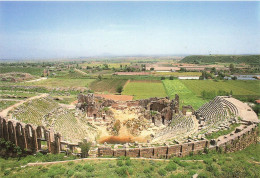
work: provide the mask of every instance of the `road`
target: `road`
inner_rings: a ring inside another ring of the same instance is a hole
[[[22,101],[11,106],[7,108],[0,112],[0,116],[3,117],[7,117],[8,112],[15,108],[16,107],[17,107],[28,101],[39,98],[45,97],[49,95],[50,94],[45,93],[43,94],[29,98],[25,100],[22,100]]]

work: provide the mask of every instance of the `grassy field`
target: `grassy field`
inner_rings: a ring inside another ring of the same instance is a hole
[[[180,98],[180,106],[185,105],[192,105],[194,109],[197,109],[205,103],[208,101],[203,99],[197,96],[190,90],[179,80],[163,80],[163,83],[166,90],[168,96],[170,96],[170,98],[174,98],[176,93],[177,94],[178,94]]]
[[[122,94],[127,95],[133,95],[135,100],[139,99],[143,99],[153,97],[166,97],[167,95],[165,91],[164,87],[161,81],[152,80],[148,80],[146,81],[132,81],[127,84],[124,88]]]
[[[0,101],[0,111],[1,111],[16,103],[18,102],[16,101]]]
[[[117,89],[120,85],[121,86],[123,87],[127,81],[126,79],[104,79],[100,80],[97,80],[93,82],[89,85],[90,89],[95,91],[96,92],[104,92],[113,93],[117,93]]]
[[[94,81],[94,79],[70,79],[54,78],[50,78],[46,80],[37,81],[39,82],[24,83],[23,85],[39,86],[48,87],[88,87],[90,83]]]
[[[181,83],[182,83],[189,89],[194,93],[197,95],[201,95],[201,93],[203,90],[208,91],[215,91],[222,90],[228,92],[230,92],[232,89],[233,95],[260,95],[260,81],[239,81],[241,80],[233,81],[216,81],[218,82],[211,80],[182,80]]]
[[[6,66],[4,67],[0,67],[0,73],[16,72],[19,72],[28,73],[32,75],[41,76],[43,73],[44,68],[40,67],[20,67],[16,66],[12,67],[10,66]]]
[[[189,156],[182,158],[174,158],[169,161],[164,160],[160,161],[148,160],[135,160],[126,158],[122,158],[115,160],[91,160],[75,162],[70,161],[63,163],[53,165],[33,166],[29,166],[21,168],[21,166],[25,165],[30,162],[34,162],[74,159],[71,157],[66,157],[62,154],[56,155],[42,155],[40,154],[28,156],[17,161],[17,159],[13,158],[6,159],[0,158],[1,171],[0,172],[0,177],[17,177],[21,178],[34,177],[143,177],[168,177],[172,178],[176,177],[183,178],[181,177],[189,178],[198,173],[198,178],[207,177],[260,177],[260,167],[258,163],[260,160],[260,144],[256,145],[252,145],[244,150],[233,153],[224,154],[224,153],[209,152],[208,154],[201,155]]]

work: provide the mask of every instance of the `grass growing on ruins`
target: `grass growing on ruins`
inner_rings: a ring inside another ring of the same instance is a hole
[[[191,177],[195,174],[198,174],[198,177],[260,177],[260,168],[258,164],[260,160],[260,144],[252,145],[244,150],[233,153],[226,153],[228,154],[214,152],[210,151],[208,154],[189,156],[182,158],[176,158],[176,157],[169,161],[164,160],[160,161],[148,160],[137,160],[121,157],[116,160],[106,160],[106,159],[82,161],[74,162],[70,161],[63,163],[52,165],[32,166],[20,168],[30,162],[45,162],[57,160],[57,161],[69,159],[75,159],[75,157],[66,157],[62,154],[54,155],[44,155],[38,154],[35,156],[27,156],[18,161],[17,158],[9,158],[7,160],[0,158],[0,177],[28,177],[29,174],[32,177],[112,177],[160,177],[164,176],[169,177]]]
[[[124,88],[122,94],[127,95],[133,95],[135,100],[142,99],[153,97],[166,97],[167,95],[161,81],[156,81],[150,80],[152,81],[146,80],[148,81],[132,81],[127,84]]]
[[[19,106],[13,110],[9,113],[14,118],[24,123],[28,123],[36,125],[42,125],[46,127],[53,127],[57,132],[61,133],[65,140],[69,141],[76,140],[80,141],[87,136],[89,136],[94,132],[86,122],[82,116],[78,114],[75,110],[70,110],[62,107],[55,101],[50,97],[41,98],[32,100],[25,103]]]
[[[18,101],[6,101],[2,100],[1,102],[0,100],[0,111],[1,111],[16,103]]]
[[[239,126],[241,124],[232,124],[229,129],[225,130],[221,130],[216,132],[214,132],[210,135],[207,135],[206,137],[208,140],[213,139],[215,139],[222,135],[226,135],[230,133],[235,130],[235,128]]]
[[[0,98],[7,99],[20,99],[20,98],[22,99],[31,97],[37,95],[37,93],[31,92],[14,91],[6,90],[1,90]]]
[[[181,83],[182,83],[195,94],[200,96],[202,91],[204,90],[207,91],[216,91],[222,90],[228,92],[230,92],[232,89],[233,95],[260,95],[260,81],[243,81],[239,80],[235,81],[223,81],[203,80],[182,80]]]
[[[197,96],[190,90],[179,80],[163,80],[163,83],[166,90],[167,94],[170,98],[174,98],[176,93],[177,94],[179,95],[180,102],[180,106],[185,105],[192,105],[194,109],[198,109],[200,107],[205,103],[208,102]]]
[[[123,87],[127,81],[126,79],[104,79],[100,80],[97,80],[93,82],[89,85],[90,89],[96,92],[104,92],[113,93],[117,93],[117,88],[121,86]]]

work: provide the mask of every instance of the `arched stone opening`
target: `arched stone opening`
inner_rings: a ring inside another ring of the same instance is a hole
[[[155,124],[155,119],[156,118],[152,117],[152,123]]]
[[[19,123],[16,124],[16,128],[15,131],[16,129],[17,144],[17,145],[23,149],[27,148],[26,140],[25,135],[24,129],[22,125]]]
[[[165,118],[166,117],[162,116],[162,124],[165,125]]]
[[[17,145],[17,141],[16,136],[15,129],[12,121],[8,121],[8,129],[9,141],[10,141]]]

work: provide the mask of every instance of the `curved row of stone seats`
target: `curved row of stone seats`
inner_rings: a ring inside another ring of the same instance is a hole
[[[231,117],[231,116],[235,116],[238,115],[238,110],[235,106],[235,105],[228,101],[223,97],[218,96],[213,99],[213,100],[206,104],[201,107],[197,112],[200,115],[204,118],[205,118],[205,122],[206,121],[218,118],[222,116],[227,118],[227,119]]]
[[[156,137],[160,137],[164,136],[169,137],[181,135],[181,134],[189,132],[194,128],[194,122],[192,118],[192,116],[185,116],[181,114],[177,114],[179,115],[174,115],[172,119],[172,123],[167,127],[159,131],[156,135]]]
[[[225,104],[230,110],[233,115],[238,115],[239,113],[239,112],[236,106],[232,103],[228,101],[223,98],[222,100],[223,104],[224,102]]]

